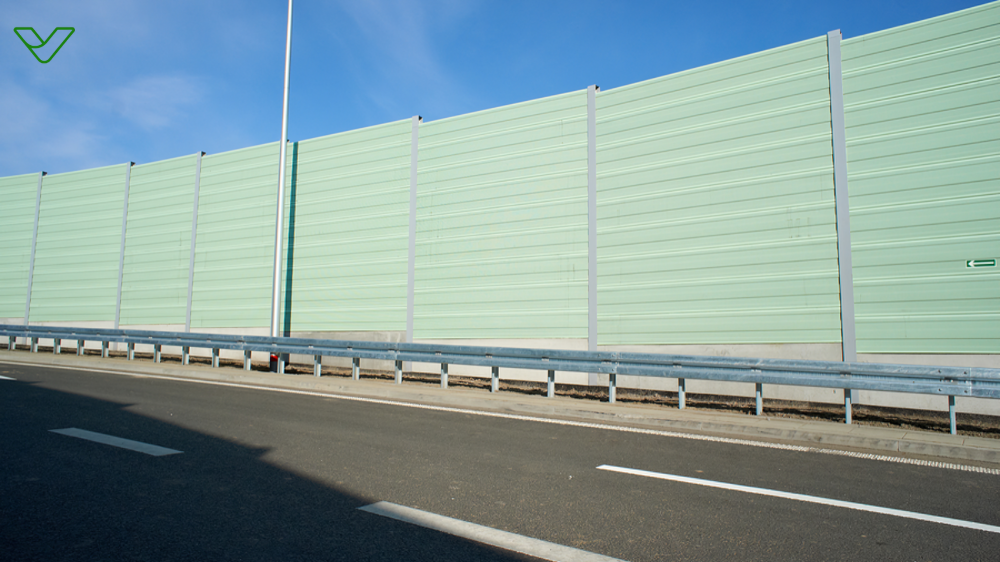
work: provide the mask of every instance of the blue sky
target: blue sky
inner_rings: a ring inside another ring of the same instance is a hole
[[[976,0],[715,1],[463,0],[295,0],[288,138],[301,140],[421,115],[427,121],[600,85],[604,90],[823,35],[834,28],[852,37],[983,4]],[[145,163],[203,151],[214,153],[275,141],[279,139],[287,1],[0,0],[0,176],[38,172],[58,173],[131,161]],[[31,25],[44,37],[56,26],[73,26],[77,30],[50,64],[38,64],[12,30]]]

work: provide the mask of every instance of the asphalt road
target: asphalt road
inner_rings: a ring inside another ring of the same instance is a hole
[[[626,560],[997,560],[1000,533],[596,469],[610,465],[834,499],[999,526],[1000,476],[851,458],[506,419],[266,391],[52,368],[0,364],[0,375],[18,380],[0,380],[0,560],[529,560],[533,558],[357,510],[360,506],[385,501]],[[157,457],[50,432],[62,428],[77,428],[180,450],[181,454]]]

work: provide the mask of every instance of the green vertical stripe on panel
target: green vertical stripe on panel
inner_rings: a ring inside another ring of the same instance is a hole
[[[24,318],[27,296],[31,248],[33,233],[36,199],[39,175],[36,173],[0,178],[0,242],[0,305],[0,318]]]
[[[587,334],[587,91],[581,91],[423,124],[420,128],[414,328],[414,338],[585,338]]]
[[[1000,3],[995,3],[843,41],[845,103],[858,346],[862,353],[1000,353],[1000,272],[966,267],[967,260],[1000,254],[1000,83]]]
[[[124,193],[127,167],[132,164],[127,164],[46,176],[43,183],[31,302],[30,322],[114,321],[116,307]]]
[[[841,342],[828,66],[826,37],[820,38],[608,91],[597,93],[598,257],[599,344],[716,344],[802,342]]]
[[[407,120],[294,143],[289,151],[286,195],[283,324],[284,331],[375,331],[404,330],[406,326],[406,307],[411,120]]]
[[[275,194],[278,171],[279,143],[262,145],[203,157],[201,171],[191,325],[192,329],[214,327],[244,328],[269,326],[274,248],[275,210]]]
[[[134,166],[131,175],[125,250],[120,325],[151,324],[183,324],[185,320],[188,282],[188,274],[196,156],[186,156],[168,160]]]

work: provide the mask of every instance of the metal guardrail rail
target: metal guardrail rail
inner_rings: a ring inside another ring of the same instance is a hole
[[[0,335],[9,337],[9,349],[14,350],[17,337],[30,339],[32,352],[36,352],[39,339],[53,339],[53,352],[59,354],[62,340],[77,340],[77,354],[82,354],[85,341],[102,341],[102,356],[108,356],[110,342],[127,343],[129,359],[134,359],[135,344],[153,345],[155,362],[160,362],[162,345],[182,347],[182,364],[189,364],[190,348],[212,349],[212,366],[219,367],[219,349],[242,350],[244,354],[244,369],[249,370],[251,351],[266,352],[279,355],[278,372],[284,373],[284,354],[309,355],[314,356],[314,374],[319,377],[322,356],[352,357],[352,377],[360,378],[360,359],[387,360],[395,363],[395,383],[402,383],[402,362],[436,363],[441,365],[441,387],[448,387],[448,364],[492,367],[491,391],[498,391],[500,367],[548,371],[547,396],[555,396],[555,371],[609,374],[609,402],[616,402],[617,375],[678,378],[679,408],[685,408],[686,379],[752,383],[756,385],[756,414],[762,414],[762,384],[768,384],[845,389],[845,422],[851,423],[850,389],[940,395],[948,396],[951,433],[956,433],[955,396],[1000,399],[1000,369],[819,361],[697,356],[605,351],[585,351],[357,341],[112,329],[11,325],[0,325]]]

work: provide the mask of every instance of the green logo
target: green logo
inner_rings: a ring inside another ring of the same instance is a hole
[[[76,29],[72,27],[56,27],[44,41],[39,34],[31,27],[15,27],[14,30],[17,35],[38,61],[43,64],[49,63],[59,51]],[[30,31],[34,38],[30,44],[21,31]],[[63,38],[52,51],[52,46],[56,45],[56,41],[52,39],[58,34]],[[52,52],[44,60],[38,55],[41,50],[43,57],[48,50]],[[45,49],[46,45],[50,48]]]

